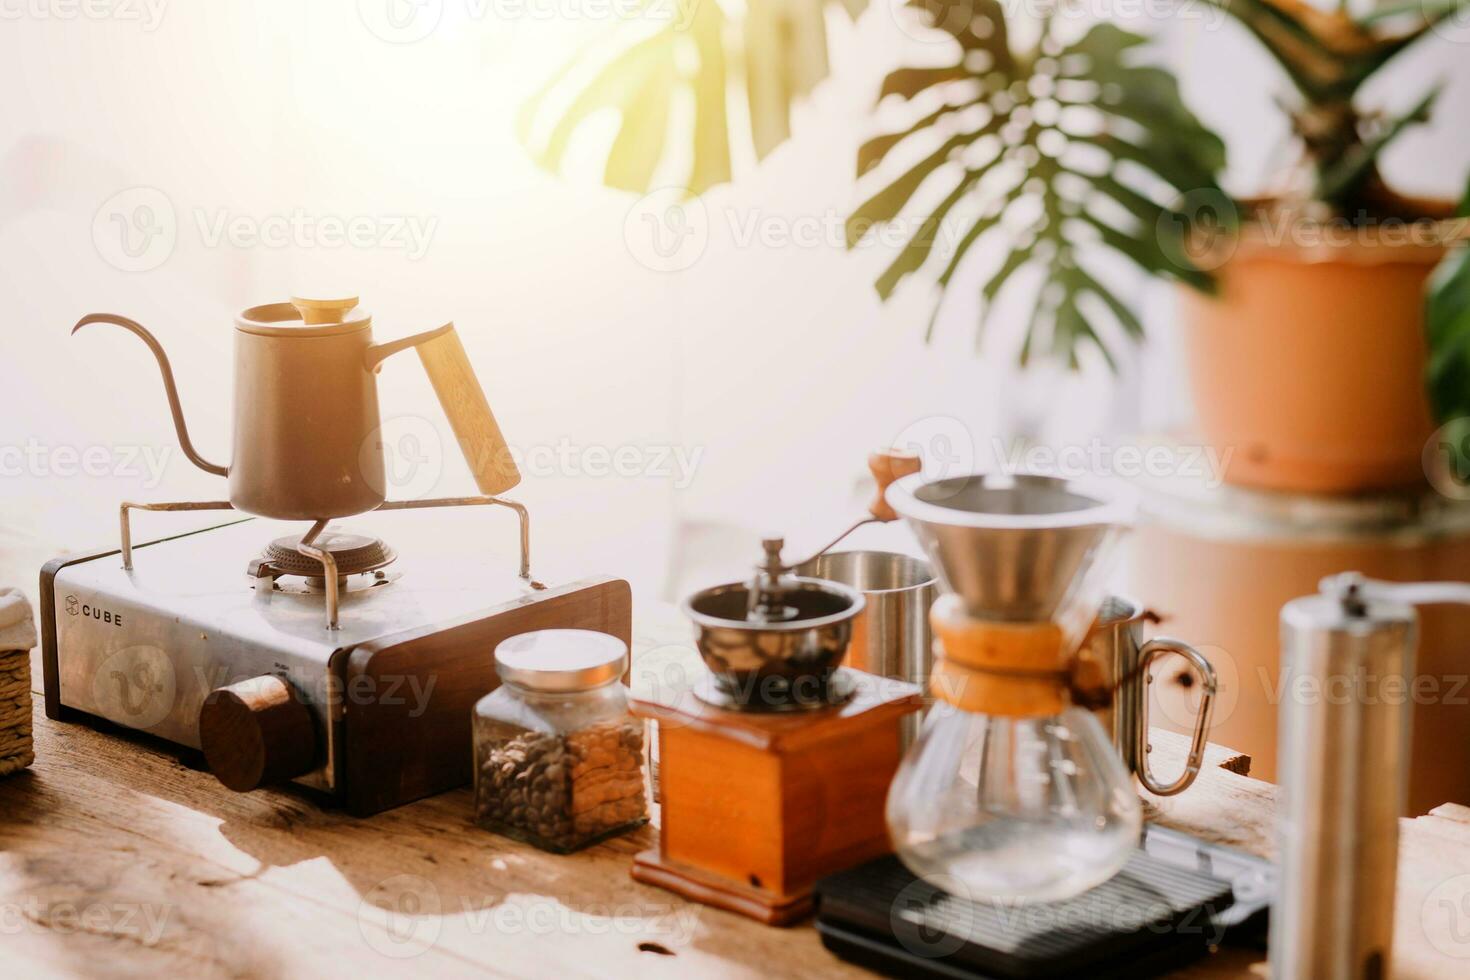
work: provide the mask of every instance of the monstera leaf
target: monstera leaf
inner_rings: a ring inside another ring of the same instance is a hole
[[[617,112],[617,129],[602,172],[606,185],[641,193],[657,184],[684,187],[693,195],[732,179],[737,160],[760,160],[789,137],[791,106],[828,74],[825,0],[749,0],[728,10],[719,0],[648,0],[642,17],[615,23],[582,51],[521,111],[518,127],[521,139],[541,167],[558,172],[575,132],[607,109]],[[841,0],[840,6],[855,18],[868,0]]]
[[[1234,212],[1214,177],[1224,164],[1224,145],[1182,105],[1173,76],[1137,57],[1146,39],[1105,23],[1065,41],[1060,21],[1046,21],[1034,50],[1013,50],[1000,0],[911,0],[910,5],[953,42],[949,59],[940,65],[902,68],[887,76],[879,99],[903,99],[914,121],[899,131],[873,139],[859,149],[859,176],[892,158],[904,158],[897,175],[856,210],[846,225],[850,248],[876,223],[893,222],[917,197],[939,198],[875,285],[884,300],[909,273],[934,280],[942,296],[957,280],[978,287],[982,304],[980,329],[1003,288],[1028,267],[1042,271],[1020,358],[1046,353],[1077,367],[1079,351],[1091,343],[1113,364],[1116,344],[1141,336],[1142,326],[1131,305],[1109,285],[1103,255],[1121,256],[1146,273],[1170,275],[1207,291],[1214,283],[1183,247],[1198,214],[1218,210],[1226,218]]]

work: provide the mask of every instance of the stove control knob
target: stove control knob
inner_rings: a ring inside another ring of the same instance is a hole
[[[247,792],[269,784],[283,782],[308,772],[316,766],[317,740],[313,716],[290,683],[278,676],[265,675],[213,690],[200,710],[199,727],[202,748],[212,773],[230,790]]]

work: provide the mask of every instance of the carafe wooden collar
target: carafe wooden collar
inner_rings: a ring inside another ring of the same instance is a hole
[[[952,594],[940,597],[931,608],[930,619],[939,649],[929,682],[932,695],[968,712],[1000,716],[1031,717],[1058,714],[1070,704],[1070,672],[1074,651],[1066,643],[1060,627],[1053,623],[1003,622],[979,620],[965,614],[959,597]]]

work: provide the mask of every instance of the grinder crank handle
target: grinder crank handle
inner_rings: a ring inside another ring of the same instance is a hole
[[[869,511],[873,518],[882,522],[891,522],[899,517],[886,500],[886,491],[889,485],[898,479],[919,472],[922,468],[922,457],[916,452],[892,448],[873,451],[868,458],[868,467],[876,482],[876,494],[869,506]]]
[[[858,520],[813,554],[800,561],[783,564],[780,555],[785,540],[775,537],[763,539],[762,543],[765,550],[765,560],[759,567],[772,583],[781,574],[790,571],[827,553],[855,530],[870,523],[895,521],[899,515],[887,504],[885,496],[888,486],[897,479],[919,472],[922,466],[922,460],[918,453],[892,448],[873,451],[868,458],[868,467],[876,482],[876,494],[869,506],[869,515]]]
[[[1357,572],[1345,572],[1323,578],[1318,585],[1322,593],[1337,598],[1350,608],[1371,601],[1379,601],[1409,605],[1470,604],[1470,583],[1449,581],[1401,583],[1370,579]]]
[[[453,324],[449,323],[437,329],[369,348],[366,355],[366,367],[374,371],[383,359],[409,347],[415,348],[454,432],[480,492],[487,496],[495,496],[517,486],[521,476]]]

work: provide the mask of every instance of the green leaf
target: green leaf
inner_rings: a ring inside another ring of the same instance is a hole
[[[575,130],[593,113],[605,108],[623,106],[637,101],[644,93],[647,83],[660,71],[660,60],[668,57],[671,35],[661,32],[636,45],[622,56],[607,65],[591,84],[584,89],[559,120],[539,157],[543,165],[553,170],[558,169]]]
[[[928,258],[950,212],[993,165],[992,161],[967,172],[965,176],[932,213],[928,216],[909,240],[896,260],[884,271],[875,284],[880,297],[885,300],[889,298],[897,284],[905,275],[920,268]]]
[[[1429,352],[1426,374],[1426,387],[1435,416],[1441,424],[1470,415],[1470,243],[1454,246],[1436,268],[1429,280],[1425,313],[1426,336]],[[1470,189],[1468,189],[1456,213],[1461,217],[1470,216]]]
[[[695,113],[693,128],[693,160],[689,185],[695,193],[733,179],[727,107],[727,74],[725,54],[720,38],[725,21],[718,4],[700,4],[713,8],[713,16],[697,16],[690,28],[699,61],[694,83]]]
[[[1214,279],[1190,263],[1171,260],[1159,238],[1160,225],[1189,227],[1191,217],[1158,202],[1202,190],[1221,195],[1215,175],[1224,162],[1224,144],[1183,105],[1174,77],[1156,67],[1135,62],[1147,39],[1103,22],[1068,45],[1045,33],[1042,49],[1008,54],[1000,71],[988,59],[964,59],[948,67],[900,68],[888,77],[882,91],[910,99],[937,86],[970,80],[992,113],[983,128],[938,139],[936,132],[952,104],[911,106],[908,124],[867,142],[858,153],[860,174],[914,144],[928,150],[904,171],[890,177],[855,210],[848,223],[849,242],[855,242],[874,224],[898,219],[932,188],[943,192],[875,285],[886,300],[907,275],[930,277],[940,290],[925,336],[930,335],[947,291],[963,284],[972,264],[981,268],[978,340],[1005,287],[1024,269],[1039,271],[1042,282],[1023,336],[1022,361],[1041,353],[1078,366],[1081,347],[1096,346],[1107,364],[1117,363],[1106,343],[1140,338],[1144,327],[1129,306],[1081,267],[1108,253],[1128,259],[1147,275],[1171,277],[1208,291]],[[934,236],[958,208],[975,217],[945,263],[931,263]],[[1107,161],[1103,168],[1075,159],[1075,143],[1100,150]],[[921,0],[928,8],[951,12],[959,8],[943,0]],[[1079,82],[1084,92],[1060,92],[1058,82]],[[960,19],[945,28],[964,46]],[[983,167],[973,163],[977,152],[988,154]],[[981,240],[1004,249],[974,249]],[[1135,167],[1141,174],[1122,174],[1121,165]],[[993,151],[978,144],[987,137],[996,145]],[[1057,100],[1072,106],[1057,113]],[[979,180],[981,169],[997,176]],[[943,166],[959,159],[967,166]]]
[[[986,306],[981,315],[982,325],[1000,291],[1012,275],[1033,258],[1034,245],[1022,245],[1012,249],[1005,260],[982,286],[980,292]]]
[[[1090,342],[1102,355],[1110,370],[1117,372],[1117,363],[1113,354],[1100,340],[1094,330],[1077,305],[1077,293],[1067,292],[1058,307],[1054,324],[1053,354],[1059,358],[1064,358],[1071,369],[1076,370],[1081,365],[1077,354],[1085,342]]]
[[[1313,100],[1324,100],[1338,96],[1349,70],[1347,62],[1328,47],[1309,26],[1283,6],[1270,0],[1206,0],[1237,19],[1274,58],[1301,91]]]
[[[1470,246],[1459,245],[1443,260],[1431,278],[1426,313],[1426,326],[1430,351],[1427,368],[1427,388],[1435,416],[1441,424],[1463,416],[1470,416]]]
[[[908,0],[906,6],[919,12],[934,29],[948,33],[965,52],[985,51],[992,58],[991,67],[1008,73],[1014,70],[1014,60],[1009,47],[1008,31],[1002,0]]]
[[[935,86],[972,77],[968,69],[961,63],[949,66],[912,68],[902,68],[889,73],[885,78],[880,91],[879,102],[891,95],[899,95],[905,100],[910,100],[920,93]]]
[[[663,151],[671,109],[668,93],[675,79],[674,66],[670,59],[658,59],[644,80],[637,94],[628,104],[626,121],[617,134],[609,152],[603,178],[607,186],[635,192],[644,192],[650,186]]]
[[[834,1],[854,18],[868,0],[748,0],[731,15],[715,0],[688,0],[675,5],[674,16],[662,25],[639,19],[609,19],[607,29],[565,64],[518,113],[516,130],[539,167],[558,171],[575,133],[593,115],[609,108],[618,111],[618,128],[603,168],[604,183],[632,191],[646,191],[670,155],[690,160],[688,174],[673,180],[695,194],[732,179],[739,146],[752,147],[760,160],[789,137],[791,108],[828,74],[825,10]],[[742,67],[744,112],[727,112],[731,62]],[[674,104],[686,98],[694,107],[692,124],[675,126]],[[588,82],[576,82],[580,68],[593,64],[603,65]],[[543,146],[531,146],[532,134],[550,130]],[[568,107],[549,116],[551,104],[564,104]],[[663,11],[649,3],[646,12]]]
[[[1409,111],[1395,118],[1379,133],[1369,140],[1355,144],[1319,176],[1316,192],[1317,199],[1336,204],[1354,195],[1367,177],[1372,173],[1376,160],[1383,150],[1411,125],[1427,121],[1430,108],[1443,87],[1437,86],[1429,92]]]
[[[945,116],[976,104],[978,99],[957,105],[945,105],[919,120],[905,130],[870,139],[859,147],[857,176],[861,177],[883,160],[891,149],[909,137],[933,125]]]
[[[1015,200],[1022,192],[1021,186],[1017,185],[999,203],[993,212],[975,220],[962,238],[957,244],[949,262],[935,281],[942,289],[947,286],[973,244],[987,232],[999,225],[1005,214],[1005,207]]]
[[[954,152],[976,138],[975,133],[963,133],[951,137],[892,184],[860,205],[846,221],[846,245],[851,248],[866,235],[872,225],[894,219],[928,176],[949,160]]]
[[[1117,298],[1113,291],[1102,285],[1083,269],[1075,266],[1066,273],[1070,280],[1068,284],[1072,292],[1079,294],[1092,294],[1105,304],[1126,334],[1136,339],[1142,339],[1144,332],[1143,325],[1131,308]]]

